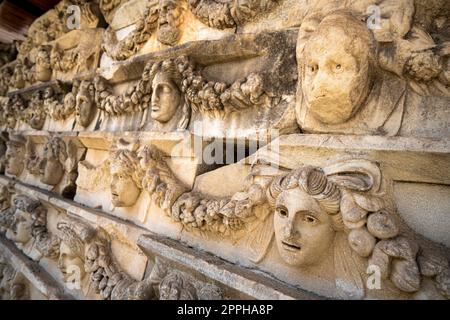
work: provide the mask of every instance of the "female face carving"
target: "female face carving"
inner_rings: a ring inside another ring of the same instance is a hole
[[[334,29],[327,27],[320,29],[306,43],[302,59],[302,92],[309,111],[319,122],[330,124],[336,124],[345,122],[353,116],[368,96],[371,82],[369,58],[369,51],[364,49],[364,39],[353,39],[340,28]],[[360,45],[358,56],[351,52],[352,45]]]
[[[153,89],[151,101],[151,118],[157,121],[164,123],[169,121],[174,115],[179,106],[181,98],[179,90],[175,84],[165,75],[162,72],[158,72],[155,77],[152,84],[152,89]]]
[[[20,210],[16,210],[15,214],[14,221],[10,228],[7,232],[7,237],[11,240],[17,243],[26,244],[32,237],[32,229],[33,221],[30,213]]]
[[[277,199],[274,216],[274,225],[276,241],[279,252],[281,256],[289,265],[298,266],[307,266],[317,264],[332,245],[334,238],[335,232],[332,227],[332,219],[319,205],[315,199],[299,188],[283,191]]]
[[[65,281],[73,280],[73,277],[79,274],[80,278],[80,282],[84,278],[85,274],[84,264],[84,260],[74,253],[70,248],[65,242],[61,242],[60,249],[60,255],[58,261],[58,266],[63,275]]]
[[[111,194],[112,202],[115,207],[130,207],[135,204],[140,193],[140,189],[138,188],[136,184],[131,177],[123,172],[116,172],[112,173]]]
[[[79,87],[78,93],[76,97],[76,107],[78,119],[79,123],[84,127],[87,127],[92,121],[95,115],[96,107],[91,94],[91,86],[90,82],[86,81],[82,81]]]

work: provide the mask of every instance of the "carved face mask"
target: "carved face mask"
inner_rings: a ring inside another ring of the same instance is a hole
[[[11,175],[18,176],[22,173],[24,167],[23,160],[23,152],[22,148],[10,145],[7,149],[5,157],[6,157],[6,172]]]
[[[319,205],[315,199],[299,188],[295,188],[281,193],[276,202],[276,209],[274,215],[274,228],[276,241],[279,253],[285,262],[293,266],[307,266],[317,264],[329,251],[333,243],[335,232],[332,227],[332,219]]]
[[[64,169],[62,164],[61,163],[58,158],[52,157],[47,157],[49,158],[45,159],[44,166],[44,172],[40,182],[42,182],[49,185],[57,185],[61,180],[64,173]]]
[[[96,106],[92,100],[92,97],[90,92],[89,83],[84,83],[82,82],[79,88],[79,91],[76,97],[76,107],[78,120],[82,127],[87,127],[91,123],[94,117],[96,109]]]
[[[112,202],[115,207],[130,207],[134,205],[139,197],[140,191],[136,184],[130,176],[125,174],[121,172],[117,172],[112,174],[111,192],[111,196]]]
[[[164,123],[169,121],[174,115],[179,106],[181,98],[179,90],[175,84],[166,76],[159,72],[155,77],[152,84],[152,89],[153,89],[151,101],[151,118],[157,121]]]
[[[6,234],[7,238],[17,243],[26,244],[32,237],[32,227],[33,221],[30,213],[25,212],[21,210],[16,210],[15,215],[14,222],[8,230]]]
[[[346,122],[357,112],[365,101],[369,93],[371,81],[369,55],[355,57],[348,49],[356,42],[339,29],[328,30],[328,29],[313,36],[305,46],[302,64],[302,91],[308,110],[318,121],[328,124],[336,124]]]
[[[84,261],[78,255],[74,253],[66,243],[62,242],[60,246],[60,255],[58,261],[58,266],[64,277],[64,281],[72,283],[72,282],[77,280],[81,281],[85,276]]]

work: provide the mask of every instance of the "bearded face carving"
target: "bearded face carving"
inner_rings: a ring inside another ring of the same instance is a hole
[[[315,32],[308,33],[308,21],[304,23],[299,34],[297,53],[297,59],[299,63],[299,74],[301,78],[301,102],[309,114],[322,124],[337,124],[344,123],[354,116],[365,102],[370,92],[373,80],[373,70],[376,59],[375,41],[372,34],[366,25],[348,13],[336,13],[328,16],[319,23],[315,21]]]

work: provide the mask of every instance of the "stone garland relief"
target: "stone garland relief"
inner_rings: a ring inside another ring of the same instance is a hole
[[[450,8],[442,8],[444,16],[424,22],[423,2],[410,0],[314,1],[293,5],[296,21],[286,16],[269,31],[262,20],[273,12],[290,4],[289,0],[238,1],[220,0],[148,0],[141,18],[128,17],[128,34],[115,29],[117,12],[140,1],[102,0],[93,3],[82,0],[64,0],[33,23],[24,42],[0,47],[0,125],[4,131],[0,138],[0,171],[7,176],[72,199],[79,189],[108,193],[113,207],[134,210],[142,193],[169,218],[169,224],[180,227],[180,238],[191,240],[209,252],[229,244],[243,249],[250,266],[297,287],[322,293],[318,279],[330,279],[334,287],[325,296],[354,299],[375,298],[450,299],[449,248],[432,242],[409,228],[396,208],[393,183],[382,171],[385,164],[363,159],[349,147],[349,159],[321,167],[301,165],[294,169],[276,168],[264,162],[253,163],[244,184],[227,196],[212,196],[197,189],[182,182],[168,164],[169,155],[150,143],[128,143],[121,138],[109,149],[107,159],[96,167],[86,160],[84,140],[67,136],[69,131],[154,131],[162,141],[166,133],[185,130],[195,133],[195,123],[199,121],[210,136],[248,137],[250,131],[278,129],[283,133],[394,136],[423,139],[423,144],[445,143],[450,135],[448,109],[450,94],[450,46],[449,21],[445,14]],[[32,260],[48,259],[56,263],[66,285],[71,283],[76,268],[80,281],[79,296],[98,299],[224,299],[220,287],[200,281],[165,262],[162,253],[155,252],[152,269],[139,281],[122,270],[113,252],[111,235],[101,227],[65,215],[50,229],[47,206],[16,191],[13,185],[2,185],[0,192],[0,231]],[[22,275],[0,257],[0,297],[7,299],[27,298],[29,289]],[[185,25],[193,16],[210,29],[205,34],[215,39],[184,43]],[[67,6],[74,4],[81,8],[81,25],[75,31],[67,26]],[[152,38],[166,50],[131,59],[142,51]],[[101,51],[115,61],[111,70],[103,70]],[[378,19],[366,10],[374,4],[379,11]],[[262,29],[246,35],[246,25],[251,27]],[[371,284],[373,273],[382,280]],[[228,37],[218,31],[228,29]],[[47,130],[61,133],[43,134]]]
[[[103,49],[108,56],[114,60],[124,60],[129,58],[136,53],[149,41],[152,34],[156,33],[156,38],[159,43],[168,46],[173,46],[178,44],[183,31],[181,27],[185,19],[187,10],[195,17],[203,23],[212,28],[219,29],[224,29],[235,28],[253,19],[262,13],[267,13],[277,5],[282,0],[246,1],[235,1],[229,0],[225,1],[207,0],[151,0],[146,2],[145,6],[145,10],[140,19],[136,23],[133,30],[126,35],[125,38],[118,39],[117,32],[112,26],[106,29],[103,40]],[[126,5],[131,4],[131,2],[112,1],[108,4],[110,8],[118,8],[117,4]],[[136,2],[136,6],[140,5]]]
[[[78,219],[67,217],[60,218],[56,226],[57,230],[55,234],[48,231],[46,217],[47,211],[38,201],[22,195],[13,195],[13,187],[3,185],[0,191],[2,203],[1,220],[1,231],[6,233],[6,237],[17,244],[22,248],[26,244],[32,242],[34,247],[41,254],[33,258],[38,260],[44,257],[55,261],[62,275],[64,283],[71,290],[75,289],[81,290],[83,296],[96,299],[129,300],[167,299],[171,300],[186,299],[192,300],[203,299],[222,299],[222,292],[217,286],[197,280],[188,274],[174,269],[157,257],[149,277],[141,281],[137,281],[121,270],[115,261],[110,245],[110,237],[106,231],[101,228],[95,228]],[[0,260],[2,279],[2,298],[9,298],[13,299],[26,298],[25,285],[19,282],[20,278],[10,273],[14,270]],[[30,251],[24,251],[27,255],[31,256]]]

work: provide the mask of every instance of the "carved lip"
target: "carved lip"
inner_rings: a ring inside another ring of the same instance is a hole
[[[282,241],[283,248],[289,251],[300,251],[301,249],[302,248],[298,245],[294,245],[296,244],[289,243],[285,241]]]

